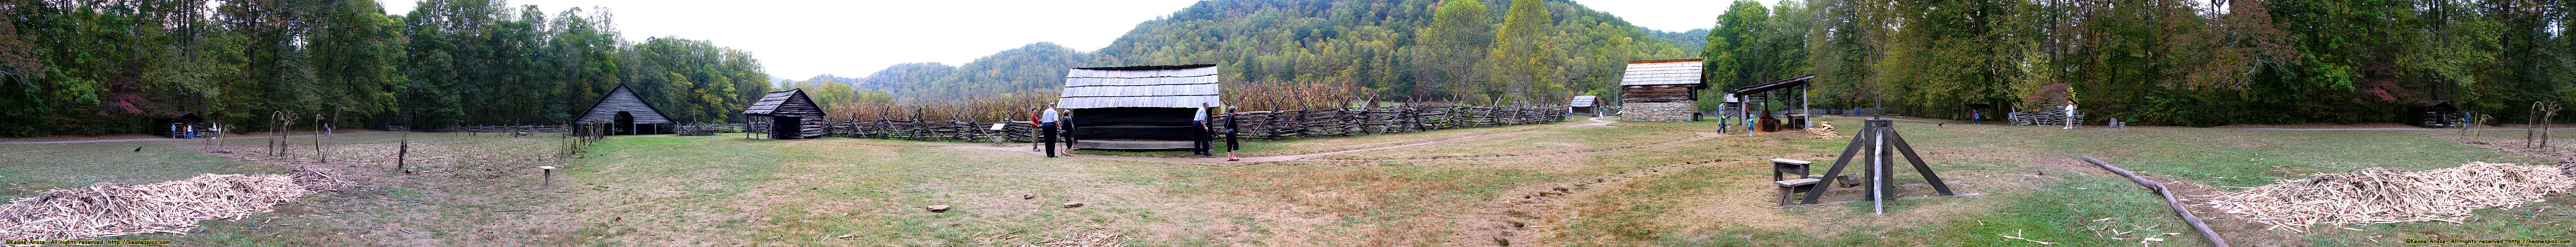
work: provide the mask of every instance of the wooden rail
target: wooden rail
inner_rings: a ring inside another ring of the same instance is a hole
[[[1313,137],[1331,137],[1413,132],[1444,129],[1507,126],[1558,122],[1565,119],[1567,108],[1559,107],[1414,106],[1334,108],[1243,112],[1211,115],[1210,121],[1221,128],[1226,121],[1233,120],[1241,138],[1271,140]],[[984,122],[881,119],[872,121],[821,122],[818,135],[828,137],[938,141],[985,141],[995,137],[1014,142],[1034,142],[1035,127],[1024,121]],[[723,133],[766,133],[771,125],[765,122],[717,124],[716,123],[677,124],[672,128],[679,135],[713,135]],[[521,126],[452,126],[433,129],[427,132],[480,132],[487,133],[572,131],[561,125],[525,125]],[[991,130],[992,124],[1003,124],[1003,130]]]

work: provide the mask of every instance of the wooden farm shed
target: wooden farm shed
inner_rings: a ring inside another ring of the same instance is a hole
[[[577,122],[586,123],[610,123],[610,134],[658,134],[660,127],[674,123],[641,98],[624,84],[619,84],[608,95],[602,98],[587,110]]]
[[[1804,116],[1807,112],[1807,98],[1804,93],[1809,86],[1809,80],[1813,79],[1816,75],[1808,74],[1745,87],[1732,90],[1728,95],[1730,102],[1743,102],[1743,107],[1737,112],[1729,114],[1740,114],[1748,119],[1770,119],[1768,102],[1776,100],[1795,100],[1799,101],[1797,116],[1793,116],[1782,126],[1774,126],[1779,129],[1802,129],[1808,127]],[[1772,91],[1798,88],[1785,94],[1776,94]],[[1753,97],[1761,97],[1761,100],[1754,100]]]
[[[800,89],[792,89],[787,91],[771,92],[752,103],[742,114],[749,116],[770,117],[769,136],[779,140],[821,137],[823,130],[825,113]]]
[[[1596,102],[1598,96],[1584,95],[1582,96],[1575,96],[1569,103],[1569,114],[1592,115],[1598,115]]]
[[[1162,150],[1192,148],[1198,132],[1193,125],[1193,115],[1200,106],[1220,105],[1218,68],[1210,64],[1189,65],[1076,68],[1069,70],[1057,107],[1072,111],[1070,122],[1072,136],[1077,139],[1075,148],[1090,149]]]
[[[174,138],[193,139],[208,132],[208,126],[205,121],[200,115],[193,112],[180,112],[176,115],[168,118],[153,119],[155,124],[151,127],[151,133]]]
[[[1697,121],[1696,91],[1707,87],[1702,77],[1704,67],[1703,59],[1674,59],[1661,60],[1630,61],[1621,80],[1622,94],[1620,95],[1622,108],[1620,116],[1622,121],[1674,122]]]

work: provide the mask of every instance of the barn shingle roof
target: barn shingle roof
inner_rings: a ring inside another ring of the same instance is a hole
[[[1209,64],[1192,65],[1074,68],[1068,72],[1057,107],[1069,109],[1127,107],[1195,108],[1205,105],[1220,105],[1219,93],[1218,68]]]
[[[1704,67],[1703,59],[1675,59],[1671,60],[1659,60],[1629,61],[1621,81],[1620,86],[1665,85],[1690,85],[1694,87],[1704,87],[1703,74]]]
[[[1597,100],[1597,96],[1585,95],[1581,96],[1575,96],[1570,102],[1569,106],[1574,107],[1590,107],[1595,105],[1595,101]]]
[[[771,92],[754,102],[740,114],[756,116],[805,117],[819,117],[825,115],[814,102],[799,89],[792,89],[785,91]]]
[[[615,121],[616,112],[627,112],[634,117],[634,123],[643,124],[668,124],[673,122],[658,112],[657,108],[652,106],[638,96],[624,84],[618,84],[609,94],[598,101],[588,110],[584,113],[578,122],[606,122]]]

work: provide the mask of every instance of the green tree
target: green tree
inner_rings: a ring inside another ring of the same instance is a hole
[[[1550,26],[1555,22],[1543,2],[1538,0],[1515,0],[1506,15],[1502,28],[1495,36],[1493,47],[1482,66],[1492,73],[1488,78],[1498,85],[1481,92],[1484,96],[1502,100],[1508,103],[1518,103],[1565,98],[1566,87],[1555,79],[1555,67],[1560,65],[1563,61],[1552,59],[1559,48],[1550,42]]]
[[[1432,24],[1418,31],[1415,51],[1417,55],[1412,59],[1416,73],[1414,86],[1408,88],[1411,98],[1431,98],[1426,93],[1438,92],[1441,99],[1455,95],[1464,95],[1473,85],[1475,63],[1483,58],[1496,37],[1492,33],[1492,22],[1486,17],[1491,14],[1483,3],[1473,0],[1443,1],[1434,14]]]

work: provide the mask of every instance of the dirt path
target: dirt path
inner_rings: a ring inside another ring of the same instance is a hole
[[[1605,188],[1617,188],[1645,177],[1659,176],[1667,172],[1684,170],[1696,167],[1741,162],[1767,161],[1768,157],[1737,157],[1711,160],[1675,163],[1636,167],[1616,172],[1555,182],[1525,185],[1506,190],[1503,197],[1480,205],[1472,215],[1453,216],[1459,233],[1449,246],[1511,246],[1515,244],[1526,246],[1538,245],[1538,241],[1544,239],[1543,233],[1562,225],[1538,225],[1550,220],[1550,216],[1570,215],[1582,198],[1592,198],[1609,190]],[[1790,158],[1814,159],[1818,157],[1799,156]]]
[[[1270,162],[1300,160],[1316,157],[1361,152],[1393,149],[1459,141],[1489,139],[1513,135],[1572,127],[1593,126],[1617,128],[1608,124],[1618,123],[1593,117],[1587,123],[1569,124],[1547,128],[1519,131],[1473,135],[1415,143],[1381,147],[1304,154],[1250,157],[1240,157],[1238,162]],[[1073,156],[1075,157],[1126,160],[1187,163],[1213,163],[1230,162],[1220,157],[1202,158],[1140,157],[1094,155]],[[1011,145],[1007,146],[998,146],[975,144],[957,144],[934,147],[947,148],[998,151],[1025,152],[1035,154],[1043,153],[1028,151],[1026,146]],[[1684,141],[1704,139],[1710,136],[1703,135],[1703,137],[1688,139]],[[1497,157],[1476,157],[1480,158],[1499,158]],[[1649,145],[1659,145],[1663,143]]]
[[[1603,148],[1572,150],[1492,156],[1450,157],[1428,157],[1385,159],[1307,159],[1321,161],[1420,161],[1443,160],[1466,160],[1499,159],[1554,156],[1605,152],[1653,147],[1689,142],[1700,141],[1721,137],[1730,136],[1725,134],[1714,132],[1692,132],[1695,136],[1691,138],[1642,144]]]

